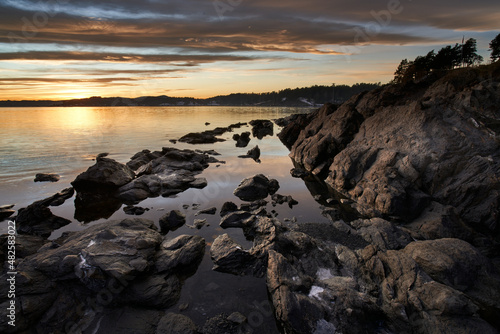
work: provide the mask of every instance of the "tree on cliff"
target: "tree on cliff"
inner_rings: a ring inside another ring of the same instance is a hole
[[[496,60],[500,59],[500,34],[498,34],[490,43],[489,45],[491,53],[491,56],[490,56],[493,62],[498,61]]]
[[[483,57],[478,54],[477,53],[477,43],[476,39],[472,38],[469,38],[462,46],[462,63],[466,65],[466,66],[470,66],[481,63],[483,61]]]

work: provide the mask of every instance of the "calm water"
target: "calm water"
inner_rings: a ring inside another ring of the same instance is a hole
[[[0,108],[0,204],[16,204],[15,210],[70,186],[70,182],[80,173],[95,163],[92,159],[99,153],[110,152],[109,157],[124,163],[135,153],[144,149],[157,150],[167,146],[203,150],[214,149],[222,154],[217,159],[227,161],[218,167],[213,164],[200,175],[208,179],[208,186],[204,190],[190,189],[173,198],[149,198],[138,205],[151,209],[141,217],[156,221],[168,210],[179,209],[186,213],[188,224],[199,218],[206,218],[210,225],[197,230],[184,226],[168,235],[172,238],[182,234],[196,234],[204,237],[209,245],[219,234],[228,233],[245,247],[251,247],[251,242],[246,241],[240,229],[223,230],[218,226],[220,217],[207,215],[193,216],[198,210],[215,206],[219,209],[225,201],[231,200],[237,204],[242,203],[232,193],[242,179],[257,173],[262,173],[279,181],[281,186],[278,193],[291,196],[300,202],[291,210],[286,204],[273,208],[269,203],[268,210],[276,210],[280,219],[296,217],[298,222],[319,221],[327,220],[321,214],[320,204],[315,201],[302,180],[292,178],[289,172],[293,165],[288,155],[288,151],[275,136],[280,129],[275,125],[275,135],[264,137],[261,141],[253,137],[247,148],[236,148],[230,131],[221,137],[228,141],[213,144],[193,145],[178,143],[174,145],[168,140],[176,139],[189,132],[201,131],[240,122],[247,122],[254,119],[275,119],[295,113],[303,113],[310,110],[301,108],[235,107],[84,107],[80,108]],[[277,333],[272,317],[259,306],[267,303],[267,294],[264,280],[250,277],[240,277],[211,271],[212,264],[207,246],[205,257],[196,274],[185,281],[180,302],[174,308],[187,303],[190,307],[183,313],[189,316],[198,324],[202,324],[208,317],[224,312],[239,311],[248,316],[252,316],[259,333]],[[74,200],[69,198],[63,206],[50,208],[54,214],[72,220],[72,224],[54,232],[50,238],[57,238],[62,232],[80,230],[103,220],[84,225],[74,219]],[[33,183],[34,175],[40,172],[52,172],[62,175],[58,183]],[[236,158],[255,145],[261,148],[261,163],[257,164],[253,160]],[[118,219],[129,217],[119,209],[110,219]],[[4,221],[0,226],[0,232],[5,234],[6,226]],[[250,131],[250,127],[242,127],[234,132]],[[198,208],[193,208],[193,204],[198,204]],[[212,123],[206,127],[205,122]]]

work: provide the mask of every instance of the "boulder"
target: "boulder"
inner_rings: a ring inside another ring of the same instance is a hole
[[[194,236],[182,235],[171,240],[164,240],[161,245],[160,250],[156,255],[155,262],[155,267],[158,272],[162,272],[171,273],[175,268],[185,270],[190,267],[197,266],[202,260],[205,250],[205,240],[199,236]]]
[[[247,201],[252,201],[266,198],[270,194],[275,192],[279,187],[279,183],[275,180],[270,180],[262,174],[256,174],[258,175],[244,179],[239,185],[233,193],[242,200]]]
[[[195,215],[196,216],[203,214],[213,215],[217,212],[217,208],[216,207],[212,207],[210,208],[198,211]]]
[[[71,223],[68,219],[56,216],[52,212],[48,207],[52,201],[41,200],[30,204],[28,207],[19,209],[16,221],[17,232],[21,234],[27,234],[39,236],[46,238],[50,236],[53,231]]]
[[[82,173],[71,183],[76,191],[91,191],[96,188],[115,190],[131,181],[135,178],[135,173],[127,166],[108,158],[99,158],[94,166],[91,166],[87,171]]]
[[[246,155],[241,155],[237,157],[241,158],[250,158],[259,163],[260,163],[260,158],[259,160],[260,154],[260,149],[257,144],[257,146],[256,146],[248,151]]]
[[[162,233],[167,233],[168,231],[175,230],[180,227],[186,223],[186,215],[181,212],[177,210],[173,210],[168,213],[162,216],[159,221],[160,227]]]
[[[273,124],[271,121],[267,120],[251,120],[253,121],[249,122],[252,127],[252,135],[257,138],[260,139],[268,135],[273,135]]]
[[[236,134],[232,137],[236,142],[236,147],[247,147],[247,146],[251,139],[250,136],[251,133],[249,132],[244,132],[240,134]]]
[[[224,234],[217,237],[214,241],[210,249],[210,254],[214,264],[213,270],[215,270],[238,275],[245,273],[251,273],[256,260],[250,253],[242,248],[242,246],[237,243],[226,234]]]
[[[227,213],[236,211],[238,210],[238,206],[232,202],[228,201],[224,203],[223,204],[220,211],[220,216],[222,217],[226,215]]]

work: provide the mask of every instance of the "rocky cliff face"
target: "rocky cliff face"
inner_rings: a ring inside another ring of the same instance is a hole
[[[497,71],[490,72],[488,77],[483,77],[478,70],[467,69],[458,73],[452,73],[435,81],[405,87],[389,86],[356,96],[336,109],[330,105],[325,105],[312,116],[305,116],[287,126],[280,135],[284,142],[290,146],[292,158],[312,173],[326,178],[326,182],[343,195],[355,202],[355,207],[360,213],[369,217],[385,217],[409,222],[422,214],[434,202],[454,207],[461,218],[474,229],[490,235],[498,235],[500,216],[499,208],[500,190],[500,155],[498,133],[498,124],[500,120],[500,78]]]
[[[498,137],[500,120],[500,63],[478,69],[464,69],[403,87],[390,85],[370,92],[359,94],[338,108],[328,104],[312,114],[293,117],[278,136],[290,149],[293,160],[344,196],[361,218],[350,222],[333,221],[325,233],[301,226],[296,228],[314,238],[326,258],[335,258],[335,266],[324,264],[316,273],[307,295],[298,291],[282,274],[280,289],[270,289],[279,319],[290,332],[300,332],[303,325],[311,332],[376,332],[435,333],[498,332],[500,312],[498,289],[500,282],[500,142]],[[323,315],[308,324],[293,324],[293,315],[282,303],[302,298],[322,309]],[[285,252],[269,254],[268,273],[274,274],[273,268],[285,266],[298,270],[308,264]],[[329,233],[345,233],[351,237],[361,238],[368,244],[358,247],[324,238]]]

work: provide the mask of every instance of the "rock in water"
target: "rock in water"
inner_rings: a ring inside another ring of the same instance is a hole
[[[247,201],[253,201],[266,198],[270,194],[276,192],[279,187],[279,183],[275,180],[270,180],[262,174],[258,174],[254,176],[243,180],[234,192],[234,195],[242,200]]]
[[[181,212],[177,210],[173,210],[168,213],[162,216],[159,221],[160,226],[161,230],[162,233],[166,233],[169,231],[174,230],[178,228],[186,223],[186,216]]]
[[[273,135],[273,124],[271,121],[267,120],[254,120],[250,122],[250,125],[252,125],[252,135],[257,138],[260,139],[268,135]]]
[[[39,173],[35,175],[34,183],[35,182],[56,182],[60,180],[60,175],[51,173]]]
[[[135,173],[127,166],[108,158],[99,158],[94,166],[91,166],[87,171],[82,173],[71,183],[76,191],[81,191],[92,190],[97,188],[101,188],[114,190],[132,181],[135,177]]]

